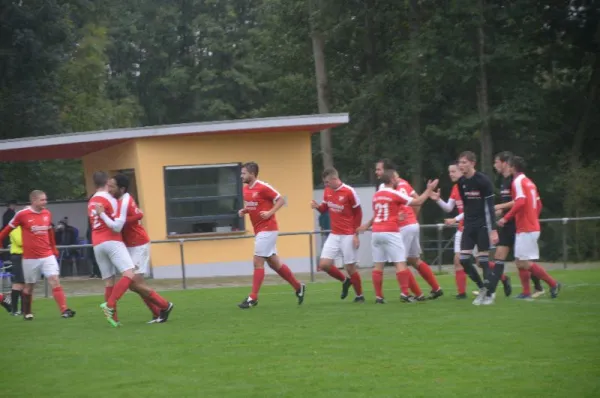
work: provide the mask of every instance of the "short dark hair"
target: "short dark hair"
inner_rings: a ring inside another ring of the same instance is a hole
[[[472,162],[476,162],[477,160],[476,154],[474,152],[470,151],[465,151],[461,152],[458,158],[458,159],[465,158],[469,161]]]
[[[519,156],[513,156],[509,161],[509,165],[514,168],[517,172],[521,173],[525,171],[526,165],[525,159]]]
[[[389,170],[397,170],[397,168],[395,164],[388,158],[382,158],[384,159],[380,159],[377,163],[382,163],[384,171]]]
[[[324,169],[324,171],[322,173],[322,178],[324,179],[328,177],[339,177],[339,173],[338,172],[335,168],[331,167]]]
[[[95,187],[100,188],[105,187],[108,181],[108,175],[106,172],[102,171],[97,171],[93,173],[92,179]]]
[[[502,162],[508,162],[514,155],[512,152],[508,151],[503,151],[496,154],[495,158],[501,161]]]
[[[259,167],[257,163],[255,162],[247,162],[242,165],[242,168],[244,168],[250,173],[257,177],[259,173]]]
[[[389,184],[393,182],[395,178],[395,170],[385,170],[382,176],[381,177],[381,183],[383,183],[385,185]]]
[[[115,181],[118,188],[124,188],[125,192],[128,192],[129,186],[129,178],[125,175],[121,173],[119,173],[112,177]]]

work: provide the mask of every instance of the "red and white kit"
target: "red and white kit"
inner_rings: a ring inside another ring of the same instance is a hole
[[[54,233],[52,230],[52,214],[46,209],[37,212],[30,207],[26,207],[15,214],[13,218],[9,223],[10,230],[14,229],[20,226],[22,230],[23,254],[22,265],[25,283],[36,283],[41,272],[47,277],[60,275],[59,268],[56,256],[57,255],[54,238]]]
[[[413,258],[417,258],[421,255],[420,236],[420,228],[414,208],[406,205],[401,207],[399,212],[403,214],[403,220],[399,220],[399,228],[403,241],[407,257]],[[405,197],[410,197],[416,193],[410,184],[405,179],[399,179],[399,181],[396,190]],[[384,187],[382,183],[380,189]]]
[[[399,219],[398,215],[402,211],[402,207],[411,203],[413,199],[396,190],[387,187],[383,187],[373,196],[373,207],[374,215],[372,227],[372,247],[373,261],[376,263],[382,263],[387,261],[395,263],[406,261],[406,251],[404,245],[404,240],[399,229]]]
[[[270,211],[274,206],[275,201],[281,197],[278,191],[274,189],[271,185],[256,179],[252,185],[246,184],[243,189],[244,207],[250,218],[256,236],[255,243],[254,255],[261,257],[267,258],[277,254],[276,244],[278,233],[278,225],[274,214],[269,219],[264,219],[260,216],[260,212],[265,211]]]
[[[358,249],[354,247],[353,240],[357,228],[359,227],[362,220],[362,211],[359,197],[354,189],[346,184],[343,184],[335,190],[328,187],[325,188],[323,195],[323,200],[317,209],[321,213],[329,211],[332,232],[329,235],[322,249],[321,258],[334,260],[341,255],[344,264],[355,264],[358,260]]]
[[[539,247],[538,243],[540,232],[539,213],[540,215],[542,205],[536,185],[527,177],[523,174],[519,174],[513,181],[512,186],[512,193],[514,204],[510,211],[504,216],[504,220],[508,221],[514,217],[516,226],[516,235],[514,251],[515,258],[521,260],[539,260]]]
[[[107,279],[113,277],[117,271],[121,273],[134,268],[134,264],[124,243],[121,233],[124,223],[126,211],[129,205],[125,200],[120,207],[115,198],[111,196],[108,192],[100,191],[93,195],[88,204],[88,214],[92,231],[91,236],[94,253],[101,273],[102,279]],[[98,215],[95,209],[96,204],[102,205],[105,209],[104,213]]]
[[[143,212],[138,206],[133,197],[126,192],[119,200],[119,206],[121,207],[126,203],[128,204],[125,214],[126,218],[122,233],[123,240],[127,248],[135,267],[135,274],[148,275],[150,270],[150,240],[148,235],[142,224]]]
[[[458,189],[458,185],[454,183],[447,203],[440,199],[436,202],[444,211],[448,213],[452,211],[456,205],[458,215],[455,219],[459,224],[456,232],[454,238],[454,253],[460,253],[460,245],[462,237],[462,233],[464,225],[463,202]]]

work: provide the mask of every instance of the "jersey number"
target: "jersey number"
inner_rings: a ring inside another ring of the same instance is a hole
[[[375,206],[375,211],[376,213],[374,221],[378,223],[383,221],[387,221],[389,216],[389,207],[388,203],[376,203]]]
[[[95,210],[93,210],[90,212],[90,216],[92,219],[92,229],[99,229],[101,226],[100,219],[98,215]]]

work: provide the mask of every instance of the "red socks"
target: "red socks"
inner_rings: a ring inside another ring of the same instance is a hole
[[[32,302],[33,298],[31,294],[27,294],[23,292],[22,293],[22,309],[24,314],[31,314]]]
[[[296,290],[300,289],[301,285],[299,281],[295,278],[293,274],[287,265],[283,264],[282,264],[280,268],[276,271],[279,275],[281,277],[285,280]]]
[[[528,295],[532,294],[531,293],[530,286],[530,271],[528,270],[522,269],[520,268],[518,269],[519,275],[521,282],[523,294]]]
[[[397,280],[400,286],[401,291],[403,295],[408,296],[410,295],[409,288],[411,271],[407,269],[404,270],[396,273]]]
[[[105,296],[105,300],[107,303],[113,291],[114,286],[109,286],[111,287],[105,287],[105,293],[104,298]],[[117,309],[116,302],[114,307],[112,307],[114,311],[113,314],[113,319],[116,321],[118,321],[117,313]]]
[[[376,297],[380,298],[384,298],[383,293],[382,286],[383,288],[383,271],[382,271],[375,269],[372,272],[372,280],[374,288],[376,295]]]
[[[169,302],[153,290],[152,290],[149,296],[148,297],[149,300],[161,310],[165,310],[169,307]]]
[[[331,265],[326,271],[331,277],[340,281],[340,282],[344,282],[346,278],[346,277],[335,265]]]
[[[108,307],[114,309],[118,300],[122,297],[129,288],[132,282],[132,279],[124,275],[114,286],[111,294],[107,301]]]
[[[58,287],[53,288],[52,293],[61,313],[62,313],[67,309],[66,298],[62,286],[58,286]]]
[[[539,265],[535,263],[532,263],[530,270],[531,274],[547,283],[550,287],[555,287],[557,283],[546,271],[544,268]]]
[[[356,272],[350,276],[350,279],[353,285],[355,292],[357,296],[362,296],[363,292],[362,291],[362,284],[361,277],[358,271]]]
[[[435,276],[430,267],[427,263],[421,260],[418,265],[417,269],[422,278],[430,285],[433,291],[439,291],[440,287]]]
[[[422,291],[419,285],[418,284],[416,279],[413,273],[409,269],[409,287],[416,297],[418,297],[422,295]]]
[[[265,275],[265,271],[264,268],[255,268],[254,271],[253,275],[252,290],[250,296],[251,300],[257,300],[258,298],[258,294],[264,280]]]
[[[465,272],[464,269],[460,269],[455,271],[455,277],[458,293],[459,294],[466,294],[467,277]]]
[[[153,317],[158,317],[160,314],[160,308],[155,305],[150,299],[149,297],[143,298],[142,296],[142,299],[153,315]]]

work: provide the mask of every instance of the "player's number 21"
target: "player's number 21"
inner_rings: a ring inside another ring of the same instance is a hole
[[[376,211],[375,220],[373,221],[378,222],[387,221],[389,216],[389,205],[386,203],[376,203],[375,206],[375,213]]]

